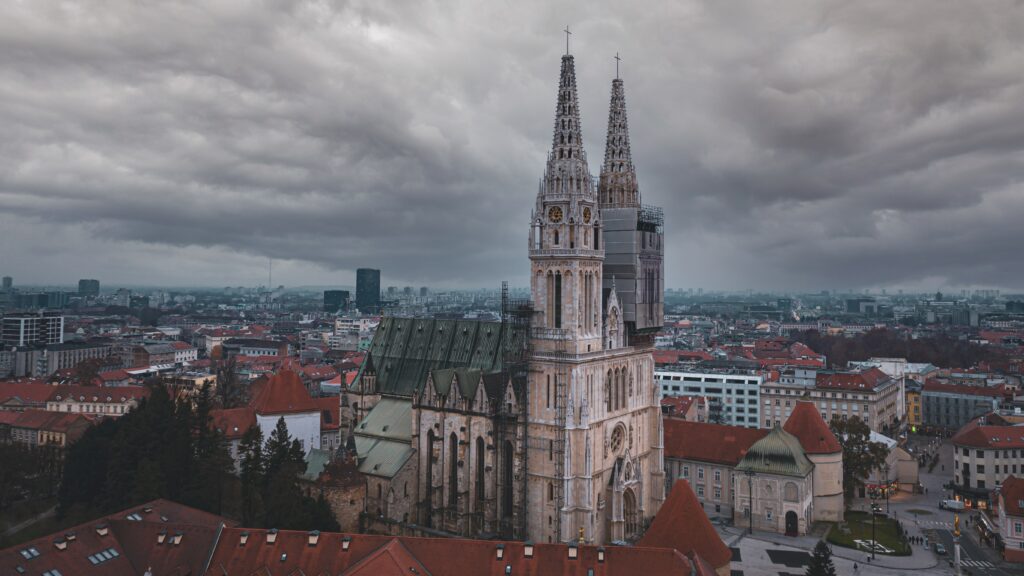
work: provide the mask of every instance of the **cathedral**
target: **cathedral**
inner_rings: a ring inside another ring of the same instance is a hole
[[[653,340],[663,321],[663,219],[661,210],[643,204],[631,155],[623,80],[612,80],[605,153],[598,180],[592,178],[583,144],[573,55],[562,56],[552,141],[528,229],[531,299],[528,303],[503,299],[502,322],[385,317],[380,325],[357,378],[341,399],[343,412],[353,421],[352,437],[360,471],[368,478],[363,528],[374,532],[495,537],[543,542],[628,543],[638,540],[666,497],[659,394],[654,381]]]

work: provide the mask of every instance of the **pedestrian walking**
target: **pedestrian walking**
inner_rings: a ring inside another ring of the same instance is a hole
[[[858,572],[858,565],[855,561],[854,566],[854,571],[855,573]]]

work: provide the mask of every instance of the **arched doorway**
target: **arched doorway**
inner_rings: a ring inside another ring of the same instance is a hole
[[[623,492],[623,506],[624,530],[624,536],[627,541],[635,538],[639,535],[639,522],[636,498],[632,490],[628,489]]]
[[[787,536],[798,536],[798,517],[795,511],[788,511],[785,516],[785,524],[786,532],[785,532]]]

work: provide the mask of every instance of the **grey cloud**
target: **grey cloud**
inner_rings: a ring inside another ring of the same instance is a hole
[[[622,52],[634,152],[645,200],[666,206],[669,286],[819,288],[922,283],[1021,287],[1024,271],[1003,265],[1022,243],[1020,187],[1024,125],[1020,121],[1023,14],[1014,2],[951,3],[907,2],[578,3],[555,7],[542,3],[444,5],[394,2],[55,3],[7,4],[0,11],[0,220],[18,241],[0,245],[4,273],[45,282],[71,282],[82,274],[134,283],[137,274],[171,285],[261,283],[265,258],[276,259],[287,284],[352,282],[357,265],[383,267],[386,283],[494,286],[502,279],[526,282],[525,227],[550,139],[563,22],[571,22],[587,148],[595,172],[602,156],[613,53]]]

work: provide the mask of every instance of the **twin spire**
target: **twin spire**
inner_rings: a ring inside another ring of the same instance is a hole
[[[548,182],[548,192],[556,192],[550,189],[551,177],[559,174],[576,175],[572,192],[590,192],[592,187],[583,144],[573,55],[566,54],[562,58],[552,146],[545,178]],[[605,154],[600,176],[600,194],[599,201],[603,207],[639,207],[640,200],[635,171],[631,156],[623,81],[617,77],[612,81],[612,86]]]

